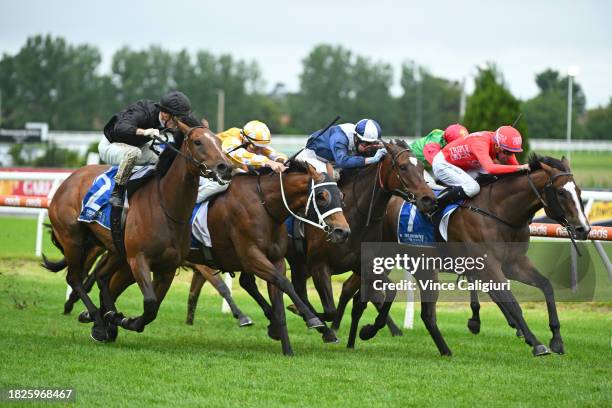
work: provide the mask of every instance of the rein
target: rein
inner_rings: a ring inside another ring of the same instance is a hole
[[[279,220],[274,214],[272,214],[268,207],[266,203],[265,196],[263,192],[263,190],[261,186],[261,174],[257,173],[257,184],[256,186],[258,194],[260,198],[260,203],[264,208],[267,214],[278,224],[282,224],[283,221]]]
[[[191,163],[196,166],[200,172],[200,175],[203,177],[212,179],[223,185],[229,182],[220,179],[217,175],[214,170],[209,169],[207,165],[203,162],[198,161],[190,154],[188,155],[184,153],[169,143],[167,137],[165,140],[161,137],[157,136],[153,136],[153,139],[157,140],[158,142],[166,144],[166,148],[168,148]],[[201,126],[195,126],[190,128],[184,137],[187,139],[187,143],[189,143],[189,138],[192,132],[197,129],[207,129],[208,127],[200,125]],[[169,129],[167,128],[162,130],[162,133]]]

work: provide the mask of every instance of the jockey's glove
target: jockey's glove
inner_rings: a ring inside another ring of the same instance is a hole
[[[365,163],[368,164],[376,163],[380,161],[384,156],[387,152],[386,148],[380,148],[382,149],[378,149],[373,157],[367,158],[365,159]]]
[[[151,137],[156,136],[158,137],[160,134],[158,129],[152,128],[148,128],[150,129],[144,129],[143,134],[145,136]]]

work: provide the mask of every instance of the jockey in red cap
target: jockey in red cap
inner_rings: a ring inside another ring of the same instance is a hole
[[[425,136],[411,143],[410,147],[416,158],[423,162],[425,168],[429,168],[435,155],[445,146],[450,143],[459,138],[467,136],[469,134],[466,128],[459,124],[454,124],[449,126],[443,131],[440,129],[435,129]],[[424,170],[424,176],[426,181],[430,186],[432,188],[442,189],[443,187],[438,186],[426,170]]]
[[[448,203],[474,196],[481,190],[478,183],[473,177],[477,176],[479,172],[485,172],[489,174],[503,174],[515,172],[522,170],[529,170],[528,164],[520,165],[514,154],[522,151],[522,136],[516,129],[510,126],[502,126],[494,132],[486,131],[473,133],[464,138],[456,140],[443,148],[440,152],[436,154],[432,162],[433,171],[435,177],[451,187],[440,194],[438,198],[438,207],[441,208]],[[469,171],[473,176],[468,175]],[[501,164],[496,164],[495,160]]]

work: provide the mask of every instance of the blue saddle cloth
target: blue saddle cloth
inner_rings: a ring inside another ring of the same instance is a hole
[[[92,186],[83,198],[82,210],[77,220],[88,223],[95,222],[107,229],[110,229],[110,217],[111,207],[108,201],[114,188],[115,183],[114,179],[119,167],[112,167],[97,177],[93,182]]]
[[[430,221],[430,219],[419,211],[416,206],[408,202],[404,202],[400,210],[397,233],[399,243],[424,245],[436,243],[436,239],[435,228],[438,228],[441,220],[444,216],[458,207],[460,203],[452,203],[445,207],[444,210],[435,217],[435,221],[436,225]],[[439,192],[435,191],[436,197]]]

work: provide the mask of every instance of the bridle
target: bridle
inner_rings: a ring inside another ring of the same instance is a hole
[[[222,180],[217,174],[216,172],[208,167],[205,162],[201,162],[195,159],[192,154],[186,154],[169,143],[169,140],[165,133],[171,128],[165,128],[160,133],[167,137],[165,139],[160,136],[153,136],[154,139],[160,143],[166,144],[166,147],[175,152],[175,153],[194,165],[199,171],[200,176],[211,179],[222,185],[229,183],[229,181]],[[208,129],[208,127],[206,126],[201,125],[199,126],[190,127],[185,136],[187,143],[194,143],[190,139],[190,135],[197,129]]]
[[[328,240],[331,238],[332,228],[325,220],[330,215],[342,211],[341,205],[335,206],[322,213],[316,201],[316,189],[327,186],[336,186],[338,189],[336,181],[323,181],[319,183],[315,183],[314,179],[310,177],[310,186],[308,191],[308,195],[305,207],[305,212],[306,218],[299,215],[293,212],[288,205],[284,189],[283,177],[283,173],[279,173],[281,192],[283,203],[287,211],[295,218],[303,222],[311,225],[325,232],[327,235]],[[311,205],[317,217],[317,222],[311,221],[308,217],[309,210],[311,209]],[[261,203],[265,206],[265,200]],[[332,201],[329,205],[333,205]]]
[[[549,177],[543,189],[543,195],[538,191],[530,176],[530,173],[527,173],[528,182],[532,190],[542,205],[548,217],[556,221],[566,229],[571,240],[578,254],[580,255],[580,251],[579,251],[575,241],[576,237],[576,230],[566,219],[564,210],[562,208],[557,195],[556,190],[553,184],[557,178],[565,176],[568,177],[574,177],[571,172],[562,171]]]
[[[408,186],[401,174],[398,163],[398,158],[404,153],[412,151],[408,148],[404,148],[395,154],[390,154],[392,165],[391,167],[403,189],[396,189],[392,191],[386,190],[383,183],[381,171],[384,159],[377,164],[376,177],[373,184],[366,222],[366,227],[369,226],[373,209],[375,195],[377,186],[385,193],[396,194],[409,203],[416,204],[416,195],[410,191]],[[356,192],[356,183],[353,183],[353,197],[357,197]],[[358,212],[360,212],[358,206],[356,206]]]

